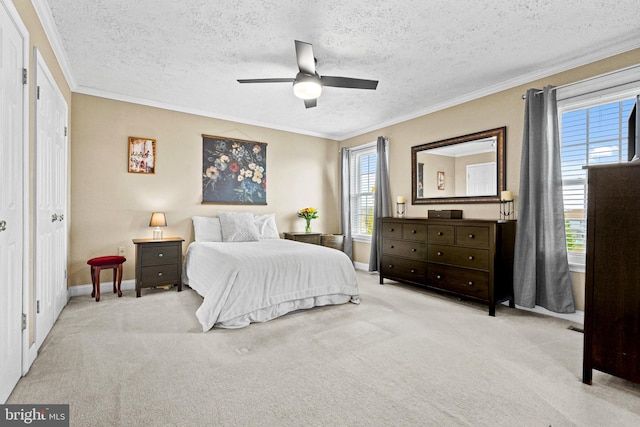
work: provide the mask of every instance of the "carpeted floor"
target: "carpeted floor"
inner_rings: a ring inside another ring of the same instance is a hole
[[[105,291],[99,304],[89,297],[72,297],[44,344],[28,375],[21,379],[7,403],[70,403],[71,426],[573,426],[640,426],[640,386],[594,370],[593,386],[581,383],[583,334],[569,329],[571,322],[500,306],[495,317],[489,317],[485,306],[391,282],[379,287],[377,275],[358,272],[362,301],[360,305],[347,304],[294,313],[269,322],[235,330],[214,329],[204,334],[194,314],[202,299],[187,287],[185,291],[146,290],[140,299],[130,290],[120,298]]]

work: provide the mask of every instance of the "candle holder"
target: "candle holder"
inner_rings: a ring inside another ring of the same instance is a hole
[[[513,200],[501,200],[500,203],[500,219],[503,220],[511,220],[515,219],[514,202]]]
[[[396,205],[396,209],[397,217],[399,218],[403,218],[405,214],[405,203],[397,203]]]

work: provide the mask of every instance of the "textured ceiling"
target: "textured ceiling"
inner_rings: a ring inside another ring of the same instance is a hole
[[[75,92],[104,96],[339,140],[506,88],[640,46],[640,0],[414,0],[392,1],[352,0],[303,1],[289,0],[171,0],[33,0],[42,19],[49,15],[49,35],[64,54],[65,73]],[[294,45],[296,39],[313,44],[319,74],[379,80],[377,91],[325,87],[316,108],[304,109],[303,101],[295,97],[290,83],[240,85],[236,78],[295,77],[297,70]]]

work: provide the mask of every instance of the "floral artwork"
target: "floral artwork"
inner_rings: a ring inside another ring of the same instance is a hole
[[[266,205],[266,152],[267,144],[263,143],[212,136],[203,135],[203,162],[202,175],[203,203],[256,204]]]

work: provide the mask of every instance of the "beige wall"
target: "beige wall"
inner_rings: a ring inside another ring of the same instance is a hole
[[[348,147],[359,145],[375,140],[377,136],[389,137],[389,160],[390,188],[393,201],[400,194],[410,201],[411,191],[411,147],[418,145],[503,126],[507,127],[506,144],[506,153],[507,189],[512,190],[516,198],[516,207],[519,183],[521,140],[523,129],[524,104],[522,96],[528,88],[550,85],[559,86],[628,66],[640,63],[640,48],[632,51],[491,95],[394,125],[386,127],[343,141],[340,145]],[[465,218],[495,219],[499,216],[498,204],[470,204],[412,205],[408,203],[406,209],[406,217],[426,217],[428,209],[462,209]],[[579,310],[584,310],[584,274],[573,273],[574,292]],[[369,252],[370,248],[368,244],[355,242],[354,247],[354,258],[356,262],[368,263]]]
[[[163,236],[179,236],[185,238],[184,250],[193,238],[192,215],[217,216],[218,211],[247,211],[255,213],[275,213],[279,232],[304,230],[304,221],[296,216],[296,210],[310,206],[319,208],[319,218],[312,221],[313,231],[335,233],[339,232],[338,142],[324,139],[230,122],[80,94],[73,94],[71,137],[71,234],[68,278],[70,286],[91,284],[87,260],[92,257],[117,253],[118,246],[125,246],[128,260],[125,264],[124,279],[134,279],[135,249],[131,239],[152,237],[152,230],[148,227],[151,211],[165,211],[168,223]],[[267,143],[267,206],[202,204],[202,134],[221,136]],[[156,174],[136,174],[127,172],[128,136],[135,136],[156,139]],[[102,280],[111,278],[109,271]]]

